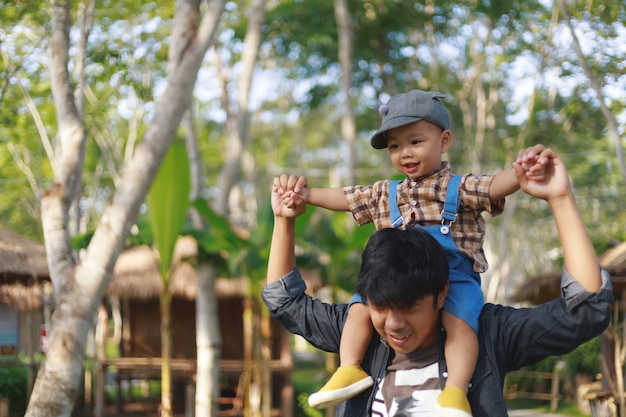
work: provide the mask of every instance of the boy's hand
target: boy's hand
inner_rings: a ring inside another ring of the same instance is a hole
[[[291,203],[291,196],[296,185],[301,183],[303,177],[289,176],[284,174],[279,177],[275,177],[272,184],[271,201],[272,208],[275,216],[282,217],[296,217],[305,212],[306,210],[306,204],[295,204]],[[305,183],[306,186],[306,179],[304,179]]]
[[[522,168],[526,177],[530,180],[540,182],[546,180],[546,165],[548,164],[550,155],[553,155],[552,150],[541,145],[536,145],[518,153],[518,160]]]
[[[560,197],[566,196],[571,193],[571,186],[566,168],[561,158],[551,148],[546,148],[542,145],[536,145],[521,152],[513,165],[521,188],[526,193],[535,197],[547,200],[556,199]]]
[[[288,177],[285,183],[285,187],[282,191],[283,201],[288,208],[292,208],[299,205],[306,204],[308,200],[307,178],[303,176],[297,177],[292,175]]]

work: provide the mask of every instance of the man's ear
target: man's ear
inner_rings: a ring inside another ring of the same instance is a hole
[[[448,152],[447,151],[451,145],[453,140],[452,132],[449,130],[443,130],[441,134],[441,152],[442,154],[446,152]]]
[[[445,285],[444,289],[441,291],[437,297],[437,305],[438,309],[442,309],[446,299],[449,286],[449,282],[448,281]]]

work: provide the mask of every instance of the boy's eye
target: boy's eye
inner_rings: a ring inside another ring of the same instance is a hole
[[[416,145],[420,142],[417,140],[412,140],[411,143],[412,145]]]
[[[390,144],[389,147],[389,149],[394,149],[398,148],[398,145],[396,144]]]

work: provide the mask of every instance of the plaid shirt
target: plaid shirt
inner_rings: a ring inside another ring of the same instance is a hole
[[[451,227],[452,236],[459,249],[474,261],[474,271],[481,273],[487,270],[488,264],[482,247],[485,233],[485,221],[481,214],[485,210],[493,216],[501,214],[504,207],[505,199],[492,203],[489,198],[489,188],[493,179],[493,175],[482,175],[464,174],[460,186],[460,196],[461,202],[457,218]],[[434,225],[441,223],[441,215],[445,198],[447,185],[452,175],[448,162],[443,162],[439,169],[428,175],[414,180],[408,177],[398,185],[398,206],[406,224]],[[388,200],[390,180],[381,180],[369,186],[352,186],[344,187],[344,193],[353,216],[359,225],[374,222],[377,230],[393,227],[389,218],[390,212]]]

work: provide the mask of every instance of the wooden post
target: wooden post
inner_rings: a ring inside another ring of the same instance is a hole
[[[9,411],[8,398],[0,398],[0,417],[9,417]]]
[[[552,374],[551,395],[551,401],[550,410],[552,411],[556,411],[558,407],[559,393],[559,374],[555,372]]]

